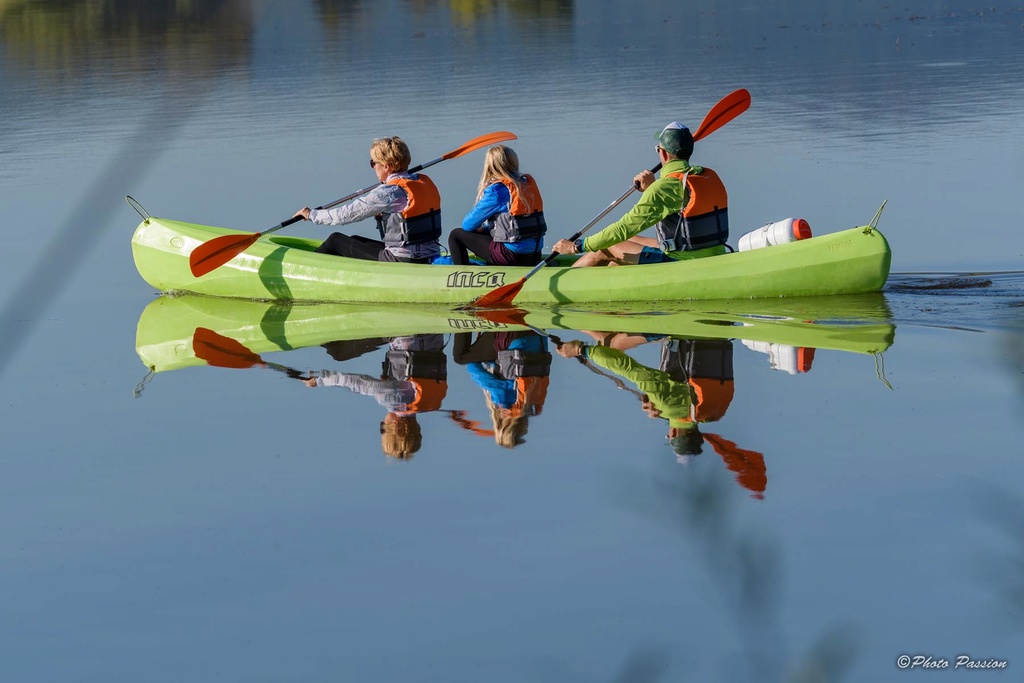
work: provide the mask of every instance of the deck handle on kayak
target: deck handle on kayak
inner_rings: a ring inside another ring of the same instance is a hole
[[[868,226],[865,227],[864,234],[869,234],[877,229],[877,225],[880,219],[883,210],[887,202],[887,198],[882,204],[870,222]]]
[[[139,202],[129,195],[125,195],[125,199],[129,206],[133,208],[142,218],[144,222],[148,223],[151,218],[150,214],[142,206]]]

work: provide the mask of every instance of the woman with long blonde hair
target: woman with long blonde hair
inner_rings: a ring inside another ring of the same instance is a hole
[[[533,177],[519,172],[519,160],[515,151],[505,145],[497,145],[487,150],[475,205],[463,220],[462,227],[454,229],[449,236],[449,249],[454,265],[470,264],[468,252],[472,251],[488,264],[501,265],[533,266],[542,260],[543,238],[546,231],[541,194]]]

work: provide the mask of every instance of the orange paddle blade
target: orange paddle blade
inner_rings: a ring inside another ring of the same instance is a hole
[[[473,300],[467,304],[460,307],[460,310],[480,308],[506,308],[511,307],[512,301],[522,288],[526,281],[526,277],[510,284],[499,287]]]
[[[699,140],[718,129],[748,109],[751,102],[750,93],[745,89],[738,89],[721,99],[708,113],[693,136],[694,140]]]
[[[190,269],[194,277],[200,277],[223,265],[255,243],[262,233],[252,233],[254,234],[226,235],[214,238],[199,245],[192,251],[189,257]]]
[[[506,131],[498,131],[479,136],[465,143],[460,147],[445,154],[441,158],[446,160],[458,157],[486,146],[517,139],[516,134]]]
[[[239,342],[204,327],[197,327],[194,333],[192,344],[194,353],[196,357],[207,362],[211,366],[241,369],[265,365],[261,357]]]

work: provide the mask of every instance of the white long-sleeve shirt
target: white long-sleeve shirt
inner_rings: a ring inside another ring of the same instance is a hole
[[[329,209],[311,209],[309,217],[310,222],[323,225],[344,225],[367,219],[381,213],[399,213],[407,208],[409,200],[407,193],[402,187],[384,182],[367,194],[341,206]],[[388,246],[384,247],[397,258],[424,258],[431,259],[439,255],[441,250],[439,242],[431,242],[402,247]],[[412,177],[407,173],[391,174],[388,179],[395,177],[404,178]]]
[[[316,381],[318,387],[325,387],[329,386],[346,388],[358,394],[372,397],[383,407],[390,412],[402,414],[409,411],[416,398],[416,386],[408,380],[382,380],[364,374],[344,373],[324,370],[319,372]]]

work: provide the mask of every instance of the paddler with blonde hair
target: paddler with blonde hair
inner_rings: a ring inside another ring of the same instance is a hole
[[[462,227],[451,231],[448,241],[449,249],[454,265],[466,265],[470,263],[468,254],[470,250],[489,265],[534,266],[542,260],[543,238],[547,229],[543,211],[543,199],[532,175],[520,173],[519,158],[515,151],[504,145],[496,145],[487,150],[475,205],[463,220]]]

